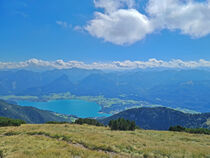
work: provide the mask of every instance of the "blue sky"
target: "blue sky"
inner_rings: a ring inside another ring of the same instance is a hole
[[[197,31],[190,26],[191,30],[185,28],[186,24],[178,16],[171,20],[178,21],[172,25],[169,19],[163,27],[155,29],[147,30],[143,32],[142,37],[138,37],[133,41],[123,41],[120,43],[115,40],[112,40],[112,36],[103,34],[109,31],[105,28],[101,28],[103,33],[99,32],[94,32],[96,28],[92,20],[104,20],[96,18],[94,12],[98,12],[108,17],[122,9],[126,10],[130,9],[134,9],[148,17],[154,15],[148,15],[141,9],[145,7],[145,2],[139,1],[135,1],[135,6],[126,6],[127,2],[122,8],[118,7],[108,13],[104,12],[107,8],[106,4],[100,8],[96,8],[96,4],[91,0],[0,0],[0,62],[6,62],[10,61],[13,62],[22,61],[34,58],[50,61],[60,59],[65,61],[74,60],[87,62],[108,62],[112,61],[137,60],[145,61],[151,58],[155,58],[161,60],[181,59],[186,61],[203,59],[210,60],[210,39],[208,27],[204,33],[205,27],[210,24],[210,17],[205,15],[210,12],[206,7],[206,11],[201,20],[205,21],[198,26],[203,28]],[[119,27],[125,27],[120,34],[125,35],[130,35],[125,33],[127,24],[123,23]],[[189,23],[194,21],[196,16],[189,18]],[[79,26],[82,30],[75,30],[75,26]],[[65,23],[65,26],[59,25],[59,21]],[[87,25],[92,29],[86,30]],[[160,17],[156,17],[152,19],[160,19]],[[142,29],[137,31],[145,30],[143,26]],[[199,6],[196,10],[199,12]],[[206,21],[202,19],[207,18]],[[163,12],[161,16],[165,14]],[[206,3],[203,7],[205,8]],[[197,4],[192,5],[197,6]]]

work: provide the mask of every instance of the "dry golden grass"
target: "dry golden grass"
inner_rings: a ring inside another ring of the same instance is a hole
[[[97,158],[116,157],[151,158],[155,157],[174,158],[210,158],[210,135],[198,135],[185,133],[181,133],[162,131],[150,131],[140,130],[124,132],[125,131],[111,131],[109,128],[84,125],[76,125],[64,124],[62,125],[23,125],[20,127],[12,127],[0,128],[0,150],[2,150],[6,158],[72,158]]]

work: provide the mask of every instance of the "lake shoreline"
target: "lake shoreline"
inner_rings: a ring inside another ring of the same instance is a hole
[[[29,106],[37,108],[42,110],[46,110],[51,111],[57,113],[68,115],[74,115],[78,117],[85,118],[95,118],[106,117],[110,116],[110,114],[104,113],[100,110],[102,110],[102,107],[96,103],[82,100],[72,99],[65,100],[63,99],[57,99],[53,100],[41,101],[31,101],[25,100],[17,101],[18,105],[23,106]]]

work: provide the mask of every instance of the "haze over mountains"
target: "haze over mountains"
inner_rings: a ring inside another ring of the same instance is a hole
[[[43,72],[36,72],[24,70],[16,70],[0,71],[0,95],[31,95],[36,96],[47,95],[53,93],[62,93],[69,92],[72,94],[79,96],[103,96],[109,98],[116,98],[136,100],[149,102],[151,104],[157,104],[174,108],[184,108],[200,112],[210,112],[210,71],[206,70],[164,70],[160,71],[154,70],[147,71],[139,70],[114,72],[104,72],[100,70],[90,70],[74,68],[70,69],[54,70]]]

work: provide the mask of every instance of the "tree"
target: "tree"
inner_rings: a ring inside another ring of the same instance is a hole
[[[94,119],[89,119],[85,118],[85,119],[80,118],[76,120],[75,123],[76,124],[81,124],[79,125],[85,124],[99,126],[105,126],[96,120]]]
[[[112,129],[110,130],[121,130],[125,131],[130,130],[132,131],[136,129],[136,125],[134,121],[125,120],[124,118],[120,118],[116,120],[111,120],[108,125],[110,125],[108,126]]]
[[[136,126],[136,124],[133,120],[130,125],[129,131],[130,130],[135,130]]]

